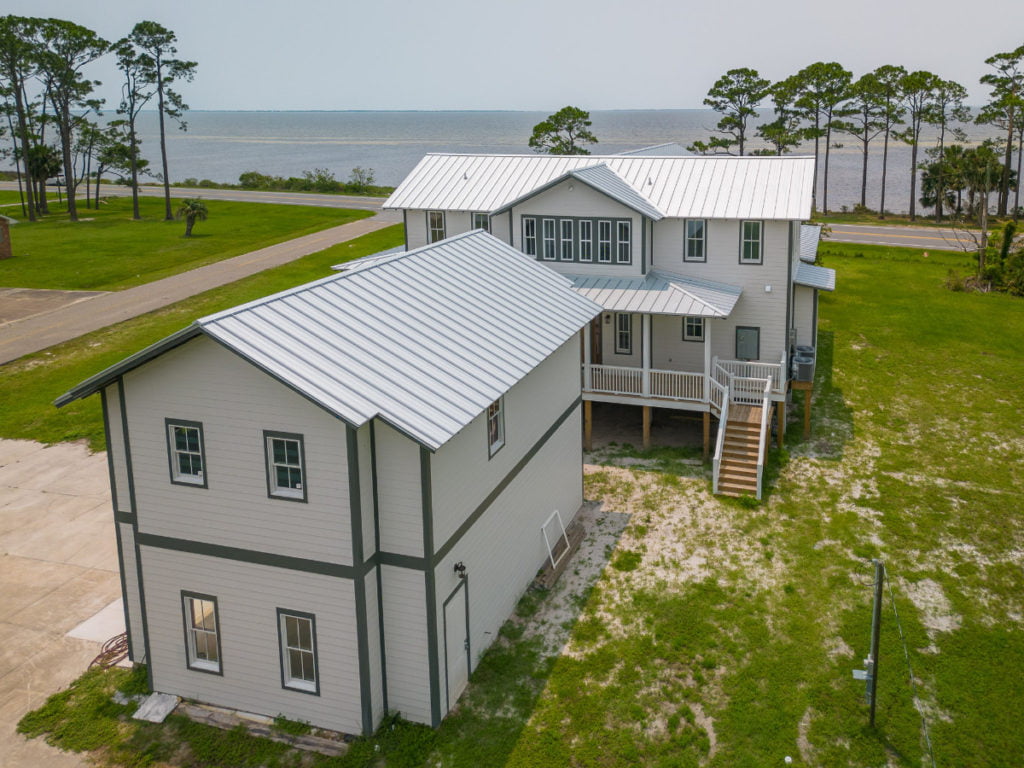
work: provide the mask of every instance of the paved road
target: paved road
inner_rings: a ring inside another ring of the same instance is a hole
[[[100,294],[54,310],[0,324],[0,364],[79,336],[168,305],[210,289],[288,262],[401,221],[400,217],[391,211],[375,216],[288,241],[126,290]]]
[[[290,192],[274,192],[197,188],[171,186],[172,197],[200,197],[207,200],[220,200],[300,205],[380,211],[385,198]],[[118,185],[102,185],[103,195],[131,196],[130,188]],[[162,187],[141,186],[140,195],[147,197],[162,197],[164,192]],[[17,182],[0,182],[0,190],[17,190]],[[80,187],[78,195],[84,199],[84,187]],[[52,193],[54,200],[57,194]]]
[[[826,241],[866,244],[875,244],[914,248],[925,250],[964,251],[976,249],[976,245],[970,234],[961,230],[955,231],[949,228],[929,228],[892,225],[880,226],[853,224],[829,224],[831,232]]]

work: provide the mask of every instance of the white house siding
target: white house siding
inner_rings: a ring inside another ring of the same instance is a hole
[[[422,523],[423,507],[419,445],[377,419],[374,423],[375,432],[381,551],[410,556],[423,556],[423,538]]]
[[[441,547],[537,442],[580,393],[580,338],[576,334],[544,362],[504,395],[505,445],[489,458],[485,411],[433,455],[431,461],[433,532],[435,551]],[[581,461],[562,464],[573,477],[578,473]]]
[[[204,702],[272,716],[279,715],[347,733],[361,733],[362,723],[353,586],[350,580],[143,546],[142,558],[155,690]],[[313,613],[316,618],[316,635],[320,696],[282,688],[277,608]],[[181,590],[216,596],[219,620],[222,676],[187,668]]]
[[[491,234],[508,244],[511,244],[510,229],[510,219],[512,214],[509,212],[491,217],[491,226],[490,230]]]
[[[142,663],[146,662],[144,628],[142,619],[141,602],[138,584],[138,577],[133,526],[127,523],[115,523],[118,527],[121,540],[122,561],[121,566],[125,586],[128,626],[130,645],[130,657],[132,661]]]
[[[621,354],[616,352],[616,336],[615,313],[605,312],[599,318],[601,325],[601,342],[602,364],[619,366],[638,367],[642,366],[643,356],[642,357],[643,343],[642,314],[632,314],[632,350],[630,354]]]
[[[703,342],[683,341],[683,318],[679,316],[656,315],[651,317],[652,339],[652,367],[656,369],[695,372],[704,372],[704,346]],[[705,326],[715,321],[707,320]]]
[[[429,244],[428,238],[429,234],[427,223],[427,210],[410,209],[405,211],[406,230],[408,245],[410,250]],[[471,212],[457,211],[445,211],[445,236],[447,237],[469,231],[471,227]]]
[[[378,610],[378,588],[377,569],[368,572],[365,582],[365,590],[367,613],[367,641],[369,656],[369,675],[372,709],[372,726],[375,730],[385,715],[384,703],[380,628],[380,614]]]
[[[707,261],[702,263],[682,262],[682,249],[684,226],[682,219],[666,219],[655,224],[654,247],[654,265],[660,271],[740,286],[742,294],[729,318],[716,325],[712,334],[712,355],[727,359],[735,358],[735,330],[737,326],[760,327],[760,360],[776,363],[787,344],[786,321],[786,306],[789,281],[790,227],[788,221],[764,221],[762,235],[762,265],[740,264],[740,220],[708,220]],[[771,293],[764,289],[771,285]]]
[[[631,264],[616,264],[614,251],[611,263],[597,263],[597,230],[594,231],[594,261],[590,263],[538,260],[560,272],[569,274],[631,276],[643,274],[642,253],[644,217],[628,207],[576,179],[569,179],[513,207],[513,246],[522,251],[522,216],[533,216],[544,218],[573,217],[621,219],[631,219]],[[538,253],[541,247],[541,229],[538,223]]]
[[[482,654],[496,638],[499,629],[512,613],[517,602],[548,557],[541,527],[553,510],[558,510],[567,525],[582,503],[581,409],[578,405],[574,412],[548,440],[522,471],[515,477],[436,567],[438,650],[442,713],[445,708],[445,653],[443,637],[444,622],[443,603],[458,584],[453,565],[460,561],[466,566],[469,606],[469,629],[472,669]]]
[[[816,346],[814,315],[814,303],[815,290],[806,286],[796,285],[794,289],[794,326],[797,331],[796,344]]]
[[[410,721],[431,724],[430,687],[428,668],[425,575],[423,571],[384,565],[381,569],[382,578],[388,699],[389,708]]]
[[[364,561],[370,558],[376,550],[375,541],[376,537],[374,516],[373,471],[373,453],[371,449],[371,429],[369,424],[365,424],[357,432],[357,436],[359,471],[360,502],[362,529],[363,557]]]
[[[208,338],[200,337],[125,375],[124,381],[140,531],[328,562],[351,564],[351,544],[345,426],[315,405]],[[308,503],[268,497],[263,430],[303,434]],[[208,489],[170,483],[166,418],[199,421],[203,426]]]

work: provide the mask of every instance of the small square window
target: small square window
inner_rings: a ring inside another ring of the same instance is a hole
[[[202,424],[198,422],[172,419],[165,419],[165,427],[167,431],[170,477],[172,483],[207,488],[205,468],[204,442]]]
[[[503,413],[503,396],[489,406],[487,410],[487,426],[488,436],[489,456],[495,455],[505,443],[505,433]]]
[[[221,652],[219,640],[219,622],[217,610],[217,600],[213,596],[182,592],[186,640],[187,665],[190,669],[217,674],[221,674]]]
[[[704,318],[700,317],[685,317],[683,321],[683,341],[690,341],[703,342],[705,338],[704,335]]]
[[[308,693],[319,694],[315,617],[311,614],[288,611],[278,608],[279,635],[281,654],[282,686]]]
[[[472,229],[482,229],[489,232],[489,215],[486,213],[472,213]]]
[[[304,447],[302,435],[285,433],[264,432],[266,446],[268,493],[270,497],[301,501],[307,501],[305,475]]]

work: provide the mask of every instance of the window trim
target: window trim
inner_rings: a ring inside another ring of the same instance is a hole
[[[763,264],[764,245],[764,230],[763,221],[759,220],[740,220],[740,238],[739,263],[746,265],[759,265]],[[757,242],[758,257],[757,260],[749,259],[744,259],[745,251],[745,247],[748,242],[751,243]],[[758,235],[756,240],[747,240],[745,232],[747,224],[756,224],[758,229]]]
[[[575,237],[574,239],[575,221],[571,218],[560,218],[558,221],[558,250],[559,260],[569,262],[575,261]],[[566,231],[566,225],[568,225],[568,238],[565,237]],[[568,257],[566,250],[568,245]]]
[[[167,445],[169,477],[172,484],[197,488],[208,488],[208,471],[205,448],[205,438],[202,422],[180,419],[164,418],[165,440]],[[199,455],[202,466],[201,475],[196,479],[184,479],[195,476],[184,475],[178,472],[176,459],[177,455],[173,440],[173,427],[193,428],[198,430],[199,438]]]
[[[278,607],[276,611],[279,645],[279,658],[281,677],[281,684],[283,689],[309,695],[320,696],[320,670],[316,629],[316,618],[315,614]],[[308,620],[310,624],[310,629],[312,648],[314,678],[312,682],[290,677],[290,662],[287,655],[288,648],[285,621],[286,617]]]
[[[537,218],[532,216],[522,216],[523,236],[523,252],[525,255],[532,256],[536,258],[539,256],[537,246]],[[531,224],[532,233],[528,232],[527,224]]]
[[[755,361],[760,360],[760,326],[735,326],[734,349],[736,360]],[[741,357],[739,353],[739,331],[744,330],[756,331],[757,337],[756,353],[754,357],[748,358]]]
[[[685,342],[693,342],[704,343],[706,336],[706,318],[698,316],[684,316],[682,327],[682,340]],[[695,334],[690,334],[688,331],[689,322],[693,320],[699,321],[700,332],[699,336]]]
[[[180,593],[180,603],[182,612],[185,647],[186,667],[190,670],[214,675],[223,676],[223,655],[221,641],[221,635],[220,614],[218,600],[216,596],[183,590]],[[214,662],[195,658],[196,653],[192,635],[191,614],[191,600],[198,600],[212,602],[214,609],[214,629],[216,641],[218,660]]]
[[[633,355],[633,317],[632,313],[615,312],[613,321],[614,323],[614,346],[615,354],[620,355]],[[620,346],[620,336],[622,332],[619,325],[621,316],[627,318],[628,323],[628,327],[625,332],[628,338],[628,346]]]
[[[506,444],[504,394],[495,401],[486,407],[485,414],[485,425],[489,459],[494,457]],[[491,409],[497,406],[498,428],[497,440],[492,441],[490,428],[492,416],[491,417]]]
[[[445,211],[441,210],[426,210],[427,236],[427,244],[433,244],[446,238],[446,220]],[[440,237],[435,239],[434,234],[437,228],[432,225],[431,218],[434,213],[440,216]]]
[[[707,234],[708,226],[707,219],[684,219],[684,226],[683,253],[683,261],[693,263],[705,263],[707,260]],[[700,239],[691,237],[689,229],[691,222],[700,222],[702,225]],[[700,258],[696,258],[689,255],[691,242],[699,242],[701,254]]]
[[[304,436],[300,434],[263,430],[263,440],[268,498],[284,500],[304,503],[308,503],[308,468],[304,451]],[[299,466],[302,478],[301,494],[294,493],[295,489],[282,489],[277,487],[275,474],[272,469],[274,465],[271,444],[272,439],[290,440],[297,441],[299,445]]]
[[[553,261],[557,259],[557,223],[555,218],[541,218],[541,256],[543,260],[549,261]],[[549,238],[548,234],[548,225],[551,224],[551,234]],[[550,257],[548,246],[550,242]]]
[[[593,220],[584,218],[578,219],[578,243],[579,241],[578,258],[579,262],[584,263],[592,263],[594,250],[593,225]],[[587,234],[584,238],[584,225],[586,229]],[[586,251],[586,257],[583,256]]]
[[[473,212],[471,215],[471,229],[482,229],[489,233],[490,231],[490,215],[485,212]],[[478,224],[478,218],[483,217],[483,224]]]
[[[615,221],[615,264],[630,264],[632,261],[631,257],[632,249],[632,222],[629,218]],[[625,229],[626,237],[624,238],[620,237]],[[622,259],[624,247],[626,259]]]

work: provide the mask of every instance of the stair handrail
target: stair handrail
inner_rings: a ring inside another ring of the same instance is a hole
[[[767,437],[767,431],[769,422],[768,417],[771,402],[772,380],[770,378],[765,380],[765,384],[762,402],[762,409],[761,418],[758,460],[757,467],[757,490],[756,497],[759,501],[762,496],[762,490],[763,472],[765,460]]]
[[[713,494],[718,494],[719,477],[720,467],[724,450],[725,434],[727,428],[730,396],[730,393],[727,387],[719,416],[719,420],[718,433],[716,439],[716,446],[713,461]]]

